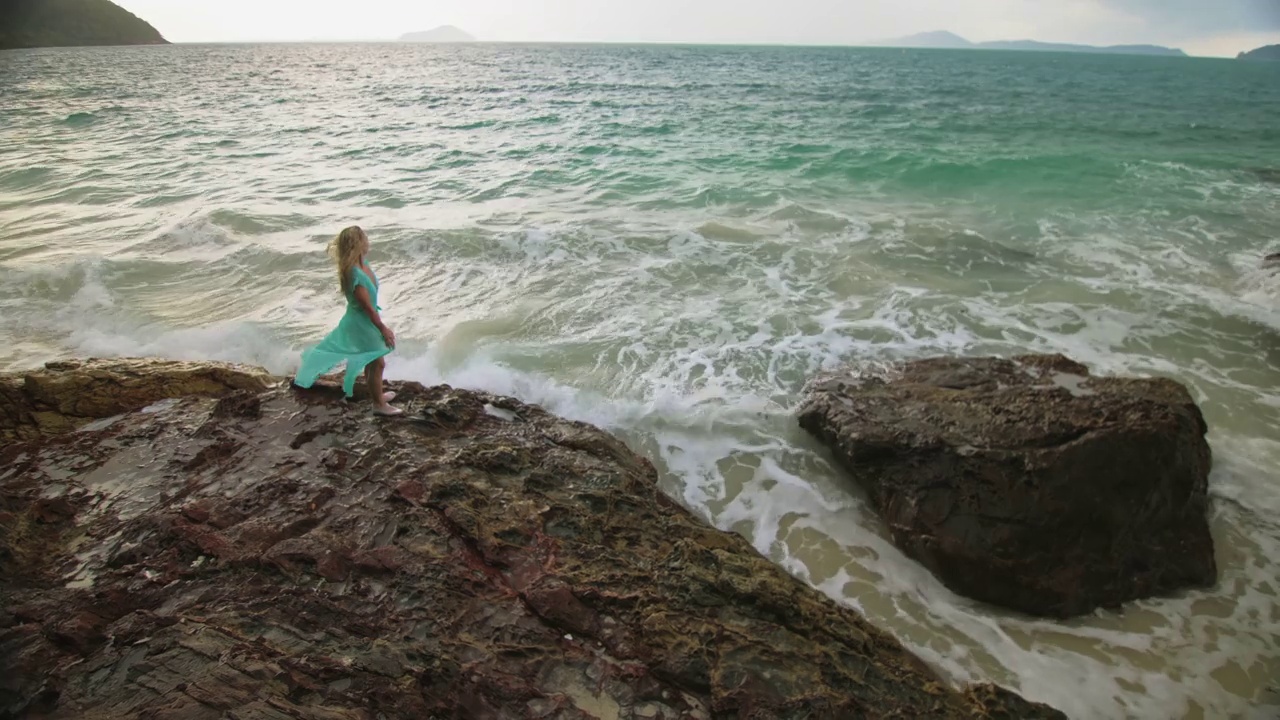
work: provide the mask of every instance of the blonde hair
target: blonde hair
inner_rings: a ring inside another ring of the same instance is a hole
[[[344,293],[350,293],[354,284],[353,272],[362,257],[364,241],[366,237],[365,232],[358,226],[351,226],[342,230],[328,245],[328,253],[335,263],[341,288]]]

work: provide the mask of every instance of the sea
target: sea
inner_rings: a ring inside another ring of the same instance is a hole
[[[386,320],[399,336],[388,377],[501,392],[613,431],[657,465],[663,490],[710,524],[740,534],[797,577],[891,632],[953,683],[996,682],[1079,718],[1275,718],[1280,708],[1280,279],[1262,260],[1280,249],[1280,64],[1205,59],[987,51],[644,45],[259,44],[0,51],[0,370],[22,370],[62,357],[142,355],[255,363],[286,375],[344,312],[325,244],[347,224],[368,230]],[[1008,355],[1061,352],[1103,374],[1171,377],[1187,385],[1206,415],[1213,454],[1211,522],[1220,568],[1219,584],[1062,622],[1025,617],[958,597],[894,547],[862,493],[795,422],[805,380],[824,370],[935,356]]]

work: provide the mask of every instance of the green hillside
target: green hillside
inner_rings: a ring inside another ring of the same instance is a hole
[[[1240,53],[1239,59],[1252,60],[1265,60],[1280,61],[1280,45],[1268,45],[1249,52]]]
[[[65,46],[163,44],[168,43],[153,26],[108,0],[0,0],[0,49]]]

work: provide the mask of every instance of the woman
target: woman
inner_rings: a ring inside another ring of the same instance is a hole
[[[337,267],[340,286],[347,299],[346,312],[336,328],[317,345],[302,352],[302,364],[293,382],[303,388],[310,388],[319,376],[328,372],[341,363],[346,362],[343,389],[349,399],[353,394],[355,381],[363,370],[376,414],[390,416],[403,414],[403,410],[389,404],[395,393],[383,393],[384,357],[395,347],[395,334],[381,320],[377,302],[379,285],[376,276],[365,262],[365,257],[370,248],[368,237],[357,225],[345,229],[329,244],[328,250]]]

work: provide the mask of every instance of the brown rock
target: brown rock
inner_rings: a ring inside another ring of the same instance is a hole
[[[800,424],[823,441],[866,492],[888,525],[895,543],[959,594],[1035,615],[1066,617],[1188,587],[1211,586],[1216,580],[1214,549],[1206,518],[1208,476],[1211,459],[1203,416],[1184,387],[1169,379],[1090,378],[1086,367],[1060,356],[1026,356],[1011,360],[990,358],[921,360],[858,375],[842,372],[816,380],[800,413]]]
[[[69,432],[90,422],[137,410],[161,400],[182,397],[224,397],[241,390],[259,392],[281,381],[260,368],[222,363],[125,358],[121,359],[98,359],[51,362],[38,370],[0,375],[0,444]],[[230,406],[228,411],[248,412],[239,406]],[[243,399],[241,403],[253,404],[251,399]]]
[[[389,421],[323,387],[309,393],[279,386],[258,394],[259,403],[222,404],[196,396],[74,433],[0,447],[0,518],[0,607],[14,609],[0,631],[0,716],[20,718],[306,718],[556,717],[1060,718],[1062,714],[986,685],[966,693],[949,688],[891,637],[766,561],[741,537],[710,529],[660,494],[654,467],[604,432],[504,397],[405,383],[393,385],[412,416]],[[235,438],[238,450],[201,464],[189,460]]]

